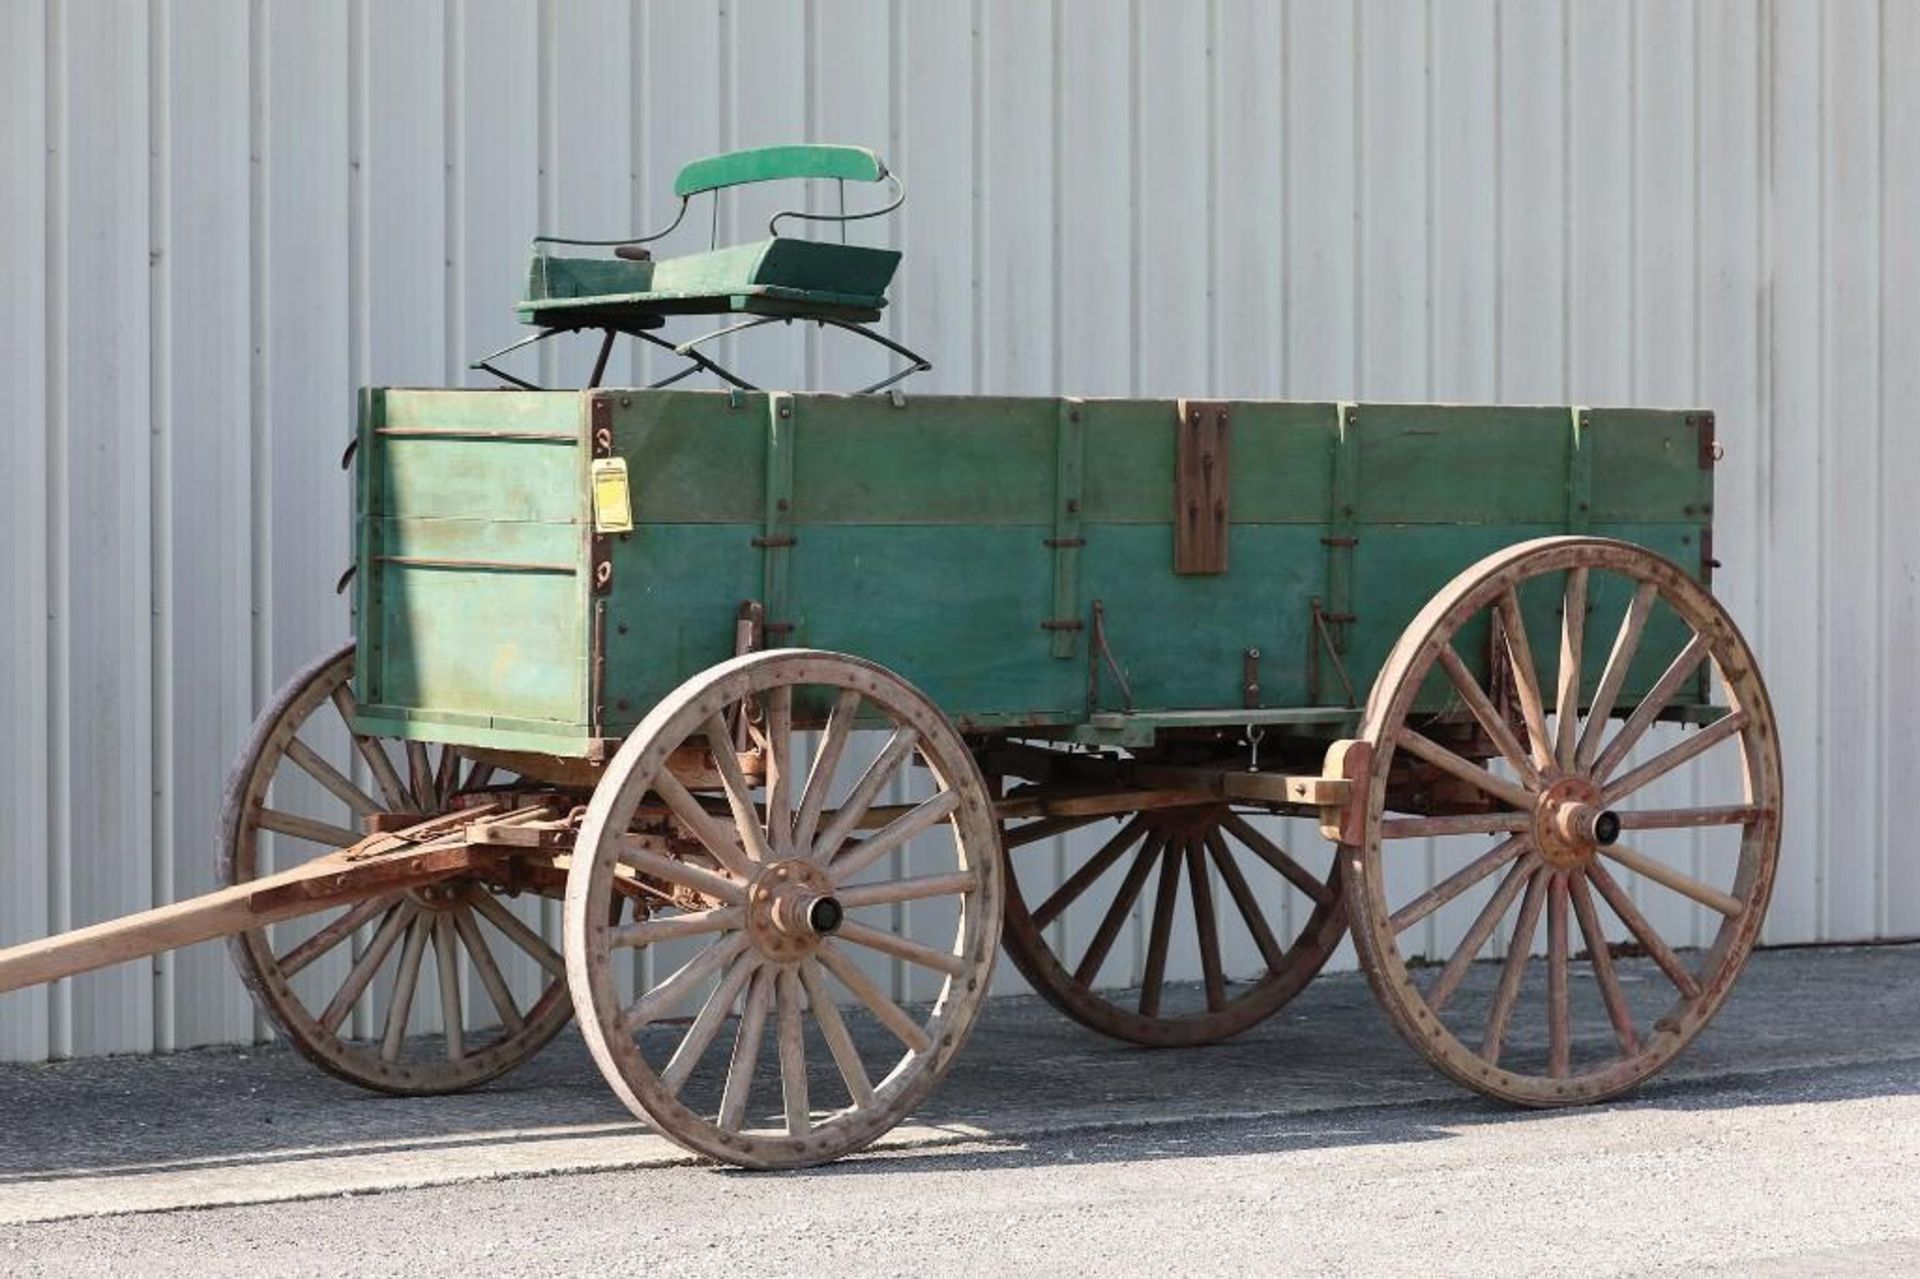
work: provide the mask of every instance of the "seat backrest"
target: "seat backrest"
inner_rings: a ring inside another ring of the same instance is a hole
[[[683,199],[697,194],[743,184],[786,179],[837,179],[847,181],[878,182],[889,176],[881,157],[869,149],[845,145],[799,144],[773,146],[737,151],[696,160],[683,167],[674,184],[674,194]]]

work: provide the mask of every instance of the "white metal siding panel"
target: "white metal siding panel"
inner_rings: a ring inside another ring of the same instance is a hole
[[[153,903],[153,645],[149,251],[150,35],[147,12],[100,1],[66,6],[58,58],[63,85],[65,242],[61,394],[65,408],[64,519],[57,527],[67,568],[60,604],[65,623],[66,812],[55,817],[68,827],[64,921],[76,924],[142,908]],[[154,966],[140,962],[71,979],[71,1018],[55,1046],[82,1054],[146,1050],[153,1046]]]
[[[53,224],[49,177],[59,156],[52,150],[48,15],[37,5],[0,6],[0,118],[10,123],[0,133],[0,237],[10,248],[0,256],[0,348],[10,363],[5,392],[6,421],[0,424],[0,628],[0,702],[9,726],[0,753],[0,869],[8,888],[0,897],[0,946],[33,940],[53,926],[49,895],[53,847],[50,816],[52,728],[50,555],[53,506],[50,442],[57,444],[50,322],[58,279],[49,269]],[[0,1004],[0,1058],[38,1060],[49,1051],[49,992],[42,988],[14,993]]]
[[[1707,404],[1720,412],[1716,586],[1761,649],[1785,731],[1790,813],[1769,941],[1847,939],[1920,933],[1920,872],[1886,806],[1919,783],[1920,516],[1904,497],[1920,467],[1901,409],[1920,400],[1920,112],[1920,19],[1909,5],[1476,0],[1351,6],[1296,0],[911,4],[839,0],[781,7],[457,0],[108,5],[88,0],[26,0],[0,8],[0,217],[8,430],[0,433],[0,592],[8,602],[0,681],[10,731],[0,743],[0,943],[166,900],[208,885],[219,782],[253,705],[347,630],[332,582],[348,561],[350,493],[337,464],[362,381],[474,382],[465,361],[518,335],[509,307],[535,229],[598,237],[663,225],[680,163],[725,147],[816,136],[879,145],[913,195],[900,218],[852,234],[908,252],[886,326],[936,361],[922,390]],[[19,1059],[242,1039],[258,1030],[217,946],[0,999],[0,1057]],[[880,375],[878,354],[776,325],[739,341],[737,355],[770,380],[840,387]],[[777,197],[752,195],[726,209],[722,235],[755,235]],[[592,354],[579,342],[533,361],[574,378]],[[1446,947],[1467,912],[1450,906],[1426,926],[1426,945]],[[1645,891],[1665,927],[1697,929],[1697,914]],[[1323,865],[1310,823],[1278,823],[1283,839]],[[1105,901],[1090,900],[1055,927],[1081,936]],[[1182,937],[1170,971],[1194,975],[1194,945]],[[613,368],[647,376],[658,361],[621,354]],[[1065,865],[1068,845],[1030,852]]]
[[[217,838],[218,801],[228,763],[244,742],[252,709],[252,331],[249,5],[243,0],[166,8],[156,46],[154,341],[155,661],[156,899],[169,901],[215,888],[218,869],[207,852]],[[251,1032],[251,1002],[230,978],[225,946],[213,942],[162,958],[155,1031],[161,1048],[230,1041]]]
[[[1912,657],[1920,648],[1920,506],[1906,497],[1916,475],[1920,475],[1920,432],[1914,429],[1914,409],[1920,402],[1920,291],[1920,237],[1911,232],[1920,225],[1920,81],[1910,71],[1920,64],[1920,6],[1892,4],[1884,6],[1880,65],[1883,96],[1881,154],[1881,363],[1879,367],[1881,447],[1879,529],[1882,644],[1876,682],[1878,735],[1876,765],[1880,773],[1882,802],[1920,793],[1920,719],[1902,710],[1920,704],[1920,665]],[[1883,819],[1875,848],[1882,913],[1878,931],[1893,936],[1920,934],[1920,862],[1899,824]]]

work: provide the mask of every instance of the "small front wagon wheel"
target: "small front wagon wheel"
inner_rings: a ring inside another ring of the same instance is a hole
[[[242,931],[230,939],[229,950],[243,983],[295,1049],[332,1074],[372,1090],[408,1096],[461,1091],[498,1077],[529,1060],[571,1017],[561,956],[509,908],[509,894],[478,876],[468,876],[419,889],[377,895],[306,922],[289,922]],[[228,780],[221,822],[220,876],[226,884],[242,884],[272,872],[270,839],[279,839],[280,856],[301,859],[355,844],[363,817],[400,812],[423,820],[450,811],[457,795],[498,784],[494,769],[450,747],[396,742],[355,733],[354,646],[350,643],[298,672],[262,713]],[[440,1012],[439,1035],[408,1035],[416,1011],[429,1006]]]
[[[761,1169],[812,1165],[862,1148],[899,1123],[931,1091],[964,1041],[985,997],[999,933],[1002,885],[997,830],[986,785],[958,732],[931,702],[895,675],[860,659],[810,650],[778,650],[738,657],[692,678],[656,706],[623,745],[590,802],[566,888],[566,953],[574,1001],[590,1051],[619,1097],[667,1138],[713,1159]],[[634,922],[610,925],[608,905],[616,890],[637,902]],[[621,974],[638,970],[636,999],[623,996]],[[769,1037],[773,1070],[761,1070]]]
[[[1406,630],[1379,673],[1359,734],[1371,748],[1362,842],[1341,847],[1355,945],[1377,996],[1405,1038],[1442,1071],[1473,1090],[1523,1105],[1556,1106],[1616,1097],[1662,1068],[1704,1027],[1725,999],[1755,945],[1774,879],[1781,820],[1781,769],[1774,715],[1752,651],[1722,607],[1676,564],[1629,542],[1559,536],[1521,544],[1480,561],[1438,594]],[[1415,968],[1424,938],[1443,939],[1431,967]],[[1473,961],[1488,948],[1503,959],[1474,981]],[[1404,805],[1425,815],[1388,815]]]

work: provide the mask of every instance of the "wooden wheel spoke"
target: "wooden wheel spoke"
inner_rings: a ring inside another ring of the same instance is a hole
[[[751,878],[754,873],[754,863],[730,830],[710,814],[663,763],[652,780],[652,789],[668,806],[676,817],[719,864],[733,874],[742,878]]]
[[[847,689],[839,693],[816,751],[804,788],[794,827],[793,844],[803,856],[812,848],[817,833],[819,819],[828,798],[855,721],[861,699],[858,691]]]
[[[1517,833],[1410,901],[1392,914],[1388,927],[1396,935],[1418,923],[1438,909],[1507,864],[1531,850],[1531,836]]]
[[[351,967],[344,981],[318,1019],[321,1026],[329,1033],[336,1033],[399,939],[419,913],[419,907],[408,901],[402,901],[391,908],[367,948]]]
[[[1530,811],[1533,805],[1533,796],[1524,786],[1503,779],[1414,730],[1403,726],[1398,733],[1399,744],[1424,761],[1467,783],[1483,793],[1500,800],[1516,810]]]
[[[1521,744],[1505,718],[1499,712],[1472,673],[1449,642],[1440,646],[1438,657],[1442,668],[1481,728],[1508,762],[1529,785],[1538,784],[1540,774],[1526,747]]]
[[[1161,870],[1158,882],[1145,968],[1138,1008],[1143,1017],[1158,1017],[1162,996],[1183,858],[1183,847],[1170,841],[1161,853]]]
[[[1669,829],[1751,824],[1761,819],[1764,810],[1754,804],[1729,806],[1621,811],[1616,814],[1622,830],[1645,829]]]
[[[462,904],[453,911],[454,925],[479,978],[505,1029],[510,1035],[519,1035],[524,1029],[525,1023],[498,964],[475,919],[470,906]]]
[[[1551,1078],[1565,1078],[1569,1072],[1571,1052],[1571,1022],[1569,988],[1568,903],[1567,874],[1557,871],[1549,877],[1547,907],[1549,945],[1548,956],[1548,1026],[1549,1038],[1548,1072]]]
[[[918,732],[904,727],[897,730],[880,753],[863,773],[844,803],[834,812],[825,829],[816,839],[813,847],[801,853],[824,866],[831,861],[842,843],[872,805],[881,790],[911,755],[918,743]]]
[[[1223,815],[1222,826],[1242,844],[1253,852],[1318,905],[1332,905],[1337,897],[1335,890],[1298,863],[1277,844],[1237,814],[1230,812]]]
[[[1530,813],[1503,811],[1490,813],[1474,813],[1406,818],[1384,818],[1378,823],[1381,839],[1386,840],[1470,834],[1485,835],[1522,832],[1530,829],[1533,819]]]
[[[844,910],[920,900],[973,892],[980,886],[977,872],[969,871],[938,875],[916,877],[843,887],[836,890],[835,896]]]
[[[1185,854],[1202,966],[1204,988],[1209,1011],[1218,1011],[1227,1005],[1226,988],[1220,952],[1217,921],[1207,866],[1201,843],[1191,839],[1187,842]]]
[[[1286,955],[1257,904],[1257,899],[1218,829],[1207,833],[1206,846],[1237,909],[1254,940],[1269,971],[1277,972],[1285,967]]]
[[[1512,867],[1493,895],[1479,912],[1439,975],[1423,997],[1433,1013],[1438,1015],[1449,1001],[1466,975],[1470,965],[1493,934],[1498,924],[1523,889],[1529,885],[1540,871],[1542,863],[1537,853],[1529,853]]]
[[[1606,665],[1595,691],[1575,753],[1575,769],[1583,773],[1590,771],[1619,692],[1623,685],[1657,595],[1657,586],[1651,582],[1643,582],[1637,588],[1624,616]]]
[[[442,744],[437,764],[434,781],[435,811],[445,808],[457,788],[459,779],[461,754],[453,745]]]
[[[1035,928],[1045,928],[1077,900],[1146,833],[1147,823],[1145,817],[1136,817],[1125,825],[1071,875],[1031,913]]]
[[[743,905],[746,899],[745,887],[738,881],[655,850],[638,842],[638,837],[629,837],[622,843],[618,859],[624,864],[641,872],[702,893],[708,896],[733,905]]]
[[[1529,881],[1490,1008],[1479,1056],[1490,1065],[1497,1065],[1528,961],[1551,873],[1543,871],[1533,875]]]
[[[357,705],[349,688],[343,684],[332,690],[330,699],[390,808],[400,812],[414,811],[409,795],[383,746],[375,739],[362,735],[355,729],[354,720],[357,715]]]
[[[960,797],[958,791],[946,790],[920,803],[868,838],[852,845],[842,844],[839,854],[826,863],[828,874],[836,885],[860,873],[877,861],[949,817],[959,807]]]
[[[1165,834],[1156,833],[1149,836],[1136,855],[1134,861],[1091,940],[1074,974],[1074,980],[1082,986],[1091,988],[1126,919],[1139,897],[1147,877],[1166,842]]]
[[[962,975],[972,966],[966,957],[939,950],[855,920],[847,919],[841,922],[835,934],[840,940],[885,953],[923,967],[957,976]]]
[[[381,1060],[391,1063],[397,1061],[403,1044],[428,935],[432,928],[431,921],[417,915],[408,926],[406,940],[400,963],[396,971],[380,1051]]]
[[[425,742],[408,739],[404,745],[409,771],[410,792],[416,810],[422,813],[432,813],[437,807],[434,777]]]
[[[693,1070],[704,1056],[721,1029],[736,1000],[761,965],[757,952],[749,951],[738,956],[703,1004],[660,1075],[660,1081],[670,1095],[677,1096]]]
[[[1744,913],[1745,905],[1740,899],[1718,890],[1628,846],[1618,843],[1598,849],[1602,854],[1639,874],[1729,918],[1734,918]]]
[[[1510,586],[1501,596],[1498,605],[1505,642],[1515,677],[1516,690],[1521,702],[1522,713],[1528,732],[1531,752],[1536,766],[1543,769],[1553,764],[1552,743],[1546,731],[1544,706],[1538,676],[1517,594]]]
[[[449,1061],[458,1062],[465,1058],[464,1027],[459,975],[459,964],[455,925],[450,915],[440,914],[435,917],[430,938],[435,954],[446,1053]]]
[[[780,685],[766,693],[766,719],[768,740],[766,792],[767,798],[766,827],[770,835],[775,858],[791,858],[794,849],[792,801],[792,685]]]
[[[689,937],[743,927],[746,917],[745,907],[726,906],[699,911],[692,911],[641,920],[611,930],[607,940],[611,946],[625,948],[640,947],[672,939]]]
[[[854,1105],[861,1109],[875,1104],[875,1094],[861,1058],[815,961],[809,959],[800,966],[799,975],[816,1021]]]
[[[357,818],[381,811],[379,804],[311,747],[296,736],[288,739],[285,748],[287,757],[323,787],[345,803]]]
[[[341,826],[262,806],[255,811],[254,822],[260,828],[332,849],[350,848],[363,838],[356,832]]]
[[[1003,831],[1002,848],[1007,851],[1030,846],[1045,839],[1067,833],[1109,818],[1109,813],[1092,815],[1052,816],[1026,822]]]
[[[392,908],[401,897],[396,894],[369,899],[357,904],[275,960],[282,978],[288,980],[342,943],[362,926]]]
[[[801,1007],[802,993],[793,969],[782,967],[776,975],[777,1040],[787,1132],[793,1138],[804,1137],[811,1130],[809,1086]]]
[[[717,1121],[718,1127],[730,1132],[738,1132],[742,1126],[761,1049],[771,996],[772,975],[769,969],[762,967],[753,973],[736,1032]]]
[[[1591,767],[1590,775],[1594,781],[1603,782],[1624,759],[1709,653],[1709,643],[1704,636],[1697,633],[1675,658],[1650,691],[1608,743]]]
[[[837,949],[836,943],[828,941],[816,952],[818,960],[835,978],[867,1008],[877,1021],[914,1053],[919,1054],[931,1050],[932,1042],[922,1027],[888,997],[850,960]]]
[[[1619,883],[1599,861],[1592,861],[1586,867],[1586,875],[1613,911],[1683,996],[1690,999],[1699,997],[1701,991],[1697,980],[1671,948],[1645,918]]]
[[[506,938],[558,980],[565,981],[567,977],[564,959],[555,949],[489,893],[482,889],[469,894],[468,903],[496,926]]]
[[[631,1034],[680,1007],[717,971],[734,961],[750,944],[745,933],[734,933],[705,947],[669,976],[630,1004],[621,1017],[621,1026]]]
[[[1686,762],[1699,756],[1741,731],[1748,722],[1744,712],[1733,711],[1694,733],[1686,735],[1678,744],[1625,774],[1606,787],[1602,805],[1609,807]]]
[[[709,750],[715,761],[727,802],[733,817],[735,829],[751,861],[763,863],[773,860],[773,854],[761,824],[761,816],[751,796],[750,789],[735,751],[733,734],[722,716],[717,713],[707,719],[705,730]],[[725,866],[728,862],[718,852],[710,848]],[[771,827],[773,819],[770,812],[766,820]]]
[[[1639,1045],[1629,1003],[1613,967],[1610,947],[1599,921],[1584,874],[1569,876],[1568,889],[1577,922],[1589,954],[1597,985],[1623,1055],[1630,1057],[1638,1053]]]
[[[459,788],[471,792],[485,789],[492,780],[497,770],[495,765],[481,761],[473,762]]]
[[[1562,770],[1571,770],[1575,758],[1576,732],[1579,720],[1580,680],[1588,582],[1588,568],[1576,567],[1567,572],[1565,585],[1555,713],[1557,736],[1554,753]]]

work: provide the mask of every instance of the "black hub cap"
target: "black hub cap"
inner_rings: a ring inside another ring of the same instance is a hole
[[[844,912],[840,903],[834,897],[821,897],[814,902],[809,911],[808,922],[813,931],[822,934],[829,934],[837,930],[843,920]]]

